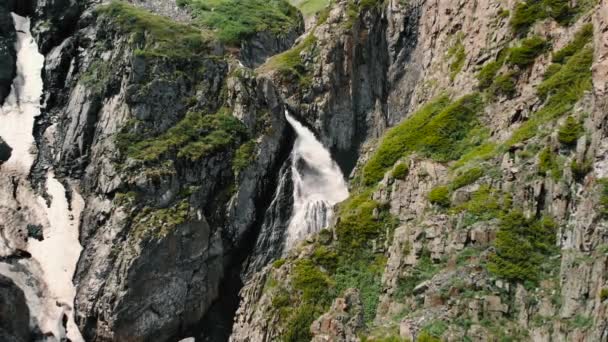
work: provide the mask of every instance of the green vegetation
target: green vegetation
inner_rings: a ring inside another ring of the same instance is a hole
[[[379,297],[382,289],[381,283],[381,279],[385,261],[383,257],[374,258],[372,255],[366,255],[363,259],[357,260],[351,260],[348,262],[343,262],[336,272],[335,277],[338,293],[342,293],[349,288],[356,288],[359,290],[364,312],[364,320],[366,324],[371,323],[374,319],[379,301]]]
[[[465,63],[466,55],[464,44],[462,43],[463,37],[462,33],[460,33],[455,44],[448,50],[448,57],[451,61],[450,66],[450,76],[451,80],[455,80],[454,79],[462,69]]]
[[[487,221],[499,217],[502,213],[510,208],[512,204],[512,200],[507,194],[503,194],[498,190],[488,185],[484,184],[476,191],[471,194],[470,200],[452,209],[455,212],[465,212],[465,226],[478,221]]]
[[[424,156],[439,161],[447,161],[457,159],[475,146],[476,142],[469,139],[469,135],[478,125],[477,117],[482,108],[482,102],[479,94],[471,94],[449,104],[448,97],[442,96],[430,102],[400,124],[389,130],[380,143],[375,153],[363,168],[363,184],[372,186],[382,179],[386,171],[394,165],[396,161],[412,152],[417,152]],[[480,132],[474,132],[476,136]]]
[[[418,336],[417,335],[416,342],[441,342],[441,340],[440,339],[436,337],[431,335],[430,333],[426,331],[422,331]]]
[[[583,134],[584,130],[583,125],[577,120],[572,116],[568,116],[565,121],[563,125],[559,128],[558,133],[558,141],[562,144],[567,146],[571,146],[576,145],[578,138]]]
[[[558,63],[562,64],[567,61],[567,59],[571,57],[586,46],[589,42],[590,43],[593,37],[593,25],[590,23],[583,26],[575,35],[575,36],[571,42],[563,48],[553,54],[552,61],[554,63]]]
[[[599,190],[600,194],[599,199],[599,211],[604,218],[608,217],[608,178],[601,178],[603,179],[598,179]]]
[[[340,249],[352,252],[353,250],[368,246],[374,239],[385,236],[388,227],[390,231],[395,225],[395,223],[386,210],[378,203],[370,199],[371,195],[371,191],[366,191],[362,193],[351,195],[347,200],[340,204],[339,209],[339,219],[335,229]],[[379,215],[375,215],[376,211]]]
[[[291,49],[280,54],[276,55],[271,58],[261,67],[260,71],[277,70],[284,78],[297,78],[300,86],[304,87],[310,84],[311,80],[310,72],[303,63],[301,55],[302,52],[310,49],[314,46],[316,39],[314,35],[310,34],[297,45]]]
[[[549,45],[546,40],[538,36],[532,36],[532,37],[524,39],[519,46],[510,48],[508,52],[508,56],[506,61],[508,64],[517,66],[521,68],[524,68],[532,64],[537,57],[546,52],[549,47]]]
[[[430,253],[427,249],[423,249],[417,263],[410,271],[406,277],[400,278],[398,280],[397,288],[395,292],[395,297],[398,299],[402,299],[413,295],[413,292],[416,286],[425,281],[432,278],[441,269],[443,265],[433,263]]]
[[[551,18],[563,25],[567,25],[573,22],[577,15],[587,10],[590,4],[585,3],[591,1],[585,1],[577,2],[577,6],[571,6],[572,2],[568,0],[529,0],[524,2],[520,2],[516,7],[510,22],[513,31],[518,34],[523,34],[527,33],[531,26],[536,22],[544,19]]]
[[[301,300],[306,303],[323,305],[328,303],[331,299],[329,289],[331,289],[333,284],[327,274],[323,272],[310,260],[304,260],[299,260],[295,265],[292,277],[292,284],[299,292]]]
[[[557,226],[553,220],[547,217],[539,220],[525,218],[521,211],[512,211],[502,217],[494,244],[496,252],[489,257],[488,270],[497,276],[513,282],[526,282],[535,283],[539,280],[541,264],[551,255],[556,252],[555,242]]]
[[[584,48],[568,59],[566,63],[559,71],[543,82],[538,87],[538,92],[541,97],[548,98],[544,106],[538,111],[532,115],[531,119],[527,121],[518,129],[513,134],[506,144],[510,146],[518,142],[526,140],[534,136],[538,133],[538,127],[542,124],[559,117],[571,111],[574,106],[587,90],[591,90],[591,72],[590,68],[593,60],[593,52],[591,48]]]
[[[114,0],[110,4],[97,7],[96,11],[97,15],[109,18],[113,22],[123,31],[131,35],[131,42],[135,44],[138,49],[137,54],[141,56],[176,58],[187,60],[194,59],[207,51],[207,47],[210,40],[210,34],[189,25],[178,23],[168,18],[153,14],[143,9],[138,8],[123,1]]]
[[[587,174],[592,171],[593,167],[592,163],[588,160],[584,160],[583,162],[578,162],[576,159],[572,160],[570,167],[574,178],[577,182],[582,182]]]
[[[503,50],[498,56],[496,60],[488,63],[483,66],[476,76],[479,82],[479,88],[483,90],[491,86],[498,72],[503,65],[505,61],[507,54],[507,50]]]
[[[297,9],[284,0],[210,0],[181,0],[184,5],[189,7],[200,25],[213,31],[217,38],[226,44],[237,45],[242,41],[249,38],[259,32],[268,31],[277,34],[284,33],[299,24],[299,15]]]
[[[287,322],[286,330],[284,338],[284,341],[289,342],[309,342],[313,337],[310,331],[310,326],[314,321],[322,312],[319,312],[317,308],[311,305],[305,304],[296,308],[293,316]]]
[[[450,190],[455,190],[471,184],[477,180],[484,175],[484,170],[479,167],[474,167],[463,172],[454,179],[450,185]]]
[[[393,169],[392,174],[393,178],[403,180],[405,179],[407,175],[409,170],[409,166],[405,163],[398,163]]]
[[[246,168],[253,160],[255,156],[254,154],[256,146],[255,141],[251,140],[243,144],[236,150],[234,159],[233,160],[233,171],[237,174]]]
[[[500,95],[508,97],[512,97],[516,92],[515,82],[514,80],[517,75],[513,72],[509,72],[499,76],[495,78],[490,88],[490,93],[495,96],[500,96]]]
[[[556,181],[561,180],[562,172],[562,164],[560,163],[559,156],[552,152],[550,148],[547,147],[539,153],[539,173],[542,175],[546,175],[550,173],[551,177]]]
[[[450,189],[446,186],[437,186],[430,191],[428,195],[428,199],[430,203],[437,205],[441,207],[449,207],[451,202],[450,199]]]
[[[608,299],[608,288],[602,288],[600,292],[600,299],[602,302]]]
[[[329,6],[330,0],[291,0],[290,3],[301,11],[304,16],[307,17],[314,15],[320,12]]]
[[[120,133],[117,137],[117,145],[126,150],[127,155],[132,158],[150,162],[159,160],[165,153],[177,153],[177,157],[190,159],[194,161],[213,153],[223,150],[229,147],[234,147],[246,137],[246,131],[244,125],[237,119],[229,115],[221,113],[207,115],[191,112],[174,126],[159,136],[138,141],[131,133]]]
[[[422,331],[427,333],[431,336],[435,338],[440,339],[443,334],[447,331],[449,325],[445,322],[440,320],[435,320],[433,321],[422,328]]]
[[[161,238],[166,236],[176,227],[184,223],[190,218],[189,215],[190,206],[187,200],[184,200],[171,207],[161,209],[146,207],[141,210],[133,220],[131,231],[131,237],[136,241],[141,241],[142,239],[155,238]]]
[[[566,321],[566,325],[569,329],[574,330],[574,329],[585,330],[593,326],[593,317],[588,316],[580,314],[577,314],[576,316]]]
[[[272,265],[273,265],[274,268],[279,268],[286,263],[286,259],[278,259],[274,261]]]

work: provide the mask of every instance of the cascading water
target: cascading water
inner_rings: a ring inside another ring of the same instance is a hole
[[[77,192],[72,188],[71,204],[66,197],[66,189],[55,177],[52,171],[47,172],[46,187],[49,202],[33,190],[29,180],[30,170],[35,159],[36,148],[33,135],[35,117],[40,114],[43,85],[41,74],[45,59],[38,51],[37,45],[30,32],[30,20],[13,14],[17,37],[17,75],[13,83],[11,92],[0,110],[0,135],[13,150],[11,156],[0,168],[0,245],[0,273],[10,278],[23,290],[31,317],[32,330],[41,332],[44,336],[38,338],[47,341],[57,341],[69,339],[74,342],[84,341],[74,321],[73,304],[76,291],[72,282],[72,278],[81,250],[78,238],[78,221],[84,202]],[[26,228],[40,231],[35,238],[22,239]],[[11,258],[17,251],[19,255],[27,252],[26,257]]]
[[[329,152],[316,138],[313,133],[294,118],[286,110],[285,115],[287,120],[296,132],[296,139],[291,157],[291,171],[293,186],[293,209],[285,240],[285,251],[289,250],[298,241],[310,234],[318,231],[328,226],[333,216],[333,206],[348,197],[348,191],[344,177],[336,162],[332,159]]]

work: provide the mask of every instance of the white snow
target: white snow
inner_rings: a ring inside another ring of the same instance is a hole
[[[43,84],[41,73],[44,63],[44,58],[39,52],[35,41],[31,35],[29,19],[13,14],[17,35],[17,76],[14,81],[11,91],[0,111],[0,135],[13,150],[10,159],[1,166],[0,175],[4,177],[9,176],[19,180],[20,185],[17,189],[18,205],[23,206],[23,211],[36,213],[30,217],[41,218],[39,223],[43,224],[43,241],[29,239],[27,249],[33,258],[20,260],[15,266],[0,262],[0,273],[10,277],[24,292],[33,322],[39,326],[43,333],[52,333],[57,341],[66,337],[75,342],[83,341],[80,333],[75,324],[73,310],[75,291],[72,279],[81,250],[78,238],[80,213],[84,203],[79,194],[72,189],[72,210],[70,210],[63,185],[55,178],[52,170],[47,173],[46,191],[51,198],[50,207],[41,196],[36,195],[29,184],[28,175],[35,159],[36,151],[33,134],[34,120],[40,113]],[[67,334],[62,325],[62,319],[64,314],[68,317]],[[7,220],[12,224],[25,224],[34,222],[18,222]],[[12,191],[3,186],[2,191]],[[12,196],[2,196],[12,200]]]
[[[285,246],[287,251],[298,241],[310,234],[318,231],[328,226],[333,215],[333,206],[347,198],[349,194],[342,172],[325,147],[319,142],[311,131],[296,120],[286,110],[285,115],[288,122],[294,129],[297,135],[292,154],[292,180],[294,184],[294,200],[293,211],[287,231]]]

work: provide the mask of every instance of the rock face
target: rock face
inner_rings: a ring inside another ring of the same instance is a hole
[[[4,162],[6,161],[10,158],[12,150],[12,149],[0,136],[0,165]]]
[[[137,0],[122,2],[62,0],[12,1],[0,5],[0,104],[5,98],[15,75],[14,31],[10,11],[32,17],[34,35],[45,58],[43,108],[33,131],[38,155],[27,181],[48,206],[52,199],[45,190],[50,170],[64,186],[71,206],[79,193],[85,202],[79,224],[79,239],[83,249],[75,273],[75,319],[85,341],[171,341],[190,336],[209,341],[351,341],[387,339],[498,340],[508,337],[538,341],[608,341],[607,223],[608,169],[606,128],[608,69],[606,37],[608,2],[583,1],[563,3],[563,13],[549,7],[517,29],[520,1],[489,0],[336,1],[315,17],[306,33],[302,21],[288,32],[261,31],[240,42],[240,48],[223,46],[210,31],[194,25],[189,12],[171,1]],[[332,225],[281,256],[293,200],[289,156],[295,136],[283,117],[286,109],[315,132],[350,178],[351,198],[338,205]],[[32,325],[24,295],[10,279],[0,276],[0,340],[28,341]],[[45,240],[44,228],[27,220],[28,208],[22,208],[12,191],[5,191],[0,198],[11,202],[20,222],[11,222],[10,253],[2,253],[1,267],[18,264],[28,240]],[[0,164],[11,156],[11,148],[0,139]],[[19,187],[0,168],[4,190]],[[509,260],[510,251],[524,251]]]
[[[16,72],[16,55],[14,47],[16,40],[16,34],[12,18],[10,14],[10,9],[7,4],[2,4],[0,7],[0,105],[1,105],[10,92],[10,87],[15,76]]]
[[[0,275],[0,337],[2,341],[11,342],[23,342],[30,341],[29,312],[23,292],[7,277]]]

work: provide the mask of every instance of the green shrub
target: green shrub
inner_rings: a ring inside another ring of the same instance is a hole
[[[521,68],[526,67],[533,63],[535,59],[546,51],[550,47],[546,40],[538,36],[534,36],[523,40],[519,46],[509,49],[509,54],[507,58],[507,63],[511,65],[515,65]]]
[[[131,141],[131,145],[127,147],[127,155],[132,158],[147,161],[157,161],[164,154],[177,152],[177,157],[197,160],[208,155],[237,145],[246,135],[245,126],[233,116],[219,113],[206,115],[190,111],[186,116],[174,126],[159,136],[138,141]],[[125,139],[120,133],[116,140]]]
[[[471,199],[455,208],[453,209],[457,212],[465,211],[475,219],[475,221],[482,220],[489,220],[498,217],[502,210],[503,207],[506,211],[511,205],[509,196],[504,196],[496,189],[484,184],[476,191],[471,194]]]
[[[545,80],[551,77],[557,73],[561,70],[562,66],[563,65],[555,63],[548,66],[543,76],[543,80]]]
[[[558,141],[562,144],[569,146],[576,145],[578,138],[584,133],[584,129],[581,123],[572,116],[568,116],[565,121],[563,125],[559,128],[558,133]]]
[[[451,202],[450,199],[450,191],[448,187],[444,186],[437,186],[430,191],[428,195],[428,199],[430,203],[443,207],[449,207]]]
[[[518,34],[525,34],[533,24],[537,21],[545,18],[546,14],[543,10],[542,6],[540,5],[540,1],[531,0],[526,2],[521,2],[516,5],[514,12],[511,18],[510,24],[514,32]]]
[[[287,322],[284,338],[284,342],[309,342],[313,337],[310,331],[310,326],[321,313],[317,308],[311,305],[305,304],[297,307],[292,315]]]
[[[133,220],[130,235],[135,241],[140,241],[146,239],[152,239],[165,237],[176,227],[187,222],[190,217],[190,205],[187,200],[183,200],[167,208],[156,208],[146,207],[141,210]]]
[[[474,167],[465,171],[459,175],[454,179],[450,185],[450,189],[455,190],[473,183],[478,179],[484,175],[484,170],[478,167]]]
[[[423,331],[417,336],[416,341],[417,342],[440,342],[442,341],[438,338],[433,336],[429,333],[425,331]]]
[[[561,166],[558,160],[558,156],[552,152],[550,148],[546,147],[548,148],[543,149],[539,154],[539,174],[546,175],[550,172],[552,178],[556,181],[560,179],[562,175],[562,171]]]
[[[480,70],[476,76],[479,82],[478,85],[481,90],[485,89],[491,86],[498,71],[502,66],[505,60],[497,60],[488,63]]]
[[[608,299],[608,288],[602,288],[600,292],[600,299],[602,302]]]
[[[363,193],[353,195],[339,205],[339,220],[336,225],[335,229],[338,242],[341,249],[352,253],[355,249],[360,249],[372,243],[373,240],[385,236],[387,228],[392,229],[396,224],[386,209],[381,206],[377,202],[370,199],[371,195],[370,190]]]
[[[514,144],[530,138],[537,134],[539,126],[571,111],[574,106],[583,95],[587,91],[591,89],[591,66],[593,58],[593,50],[590,48],[584,48],[571,57],[559,71],[543,82],[537,88],[538,95],[544,98],[548,98],[544,106],[532,115],[530,119],[524,123],[517,129],[506,143],[507,147]]]
[[[562,25],[567,25],[573,22],[577,15],[585,11],[587,6],[582,6],[579,2],[575,7],[570,0],[529,0],[516,5],[515,12],[510,23],[513,31],[518,34],[523,34],[527,33],[530,27],[537,21],[548,18],[552,18]]]
[[[587,160],[582,161],[584,162],[578,162],[575,158],[571,163],[571,169],[574,179],[578,182],[582,182],[587,174],[592,171],[593,167],[591,162]]]
[[[426,332],[430,335],[436,338],[441,338],[442,335],[446,332],[448,328],[448,324],[445,322],[441,320],[435,320],[433,321],[422,328],[422,331]]]
[[[95,11],[97,15],[109,18],[114,23],[124,32],[132,35],[132,41],[138,42],[139,55],[168,57],[169,58],[178,58],[188,60],[193,59],[208,51],[209,33],[198,29],[192,26],[179,23],[165,17],[154,14],[123,1],[113,0],[110,4],[97,7]]]
[[[272,70],[277,70],[279,74],[286,78],[294,78],[298,80],[300,86],[304,87],[309,85],[311,81],[310,70],[307,69],[301,57],[302,52],[309,50],[314,46],[316,39],[314,35],[310,34],[307,37],[294,47],[280,54],[271,57],[260,69],[261,71]]]
[[[236,150],[232,165],[233,171],[237,174],[244,170],[248,166],[250,165],[253,160],[255,156],[254,154],[256,146],[255,141],[251,140],[243,144]]]
[[[364,312],[364,321],[367,325],[372,322],[376,314],[376,310],[378,305],[382,287],[381,279],[384,266],[384,262],[379,263],[369,261],[374,259],[369,256],[365,256],[358,260],[353,260],[349,259],[340,266],[337,270],[335,275],[336,287],[339,294],[349,288],[358,288]]]
[[[310,260],[303,259],[305,260],[299,260],[295,265],[291,279],[293,287],[300,293],[300,298],[304,303],[324,305],[329,303],[331,299],[330,290],[332,287],[331,279],[323,272]]]
[[[467,139],[470,132],[479,125],[477,116],[483,107],[480,95],[476,93],[462,97],[448,105],[448,98],[443,96],[430,102],[418,111],[398,125],[387,132],[373,155],[363,168],[363,180],[365,185],[373,185],[382,179],[387,169],[393,166],[397,160],[412,152],[417,152],[424,156],[439,161],[447,161],[457,159],[476,144],[472,139]]]
[[[546,218],[540,220],[526,219],[521,211],[512,211],[501,219],[500,226],[494,244],[496,252],[489,257],[488,270],[497,276],[513,282],[529,282],[534,283],[538,281],[540,274],[540,266],[548,257],[556,252],[555,241],[557,227],[553,220]]]
[[[403,180],[405,179],[407,175],[409,170],[409,166],[407,164],[403,163],[398,163],[393,169],[393,170],[392,174],[393,178]]]
[[[285,259],[276,259],[272,264],[274,269],[275,268],[279,268],[285,264],[287,260]]]
[[[508,97],[512,97],[516,92],[516,88],[514,79],[516,75],[512,72],[510,72],[499,76],[495,78],[490,89],[491,93],[496,96],[502,95]]]
[[[452,81],[462,69],[464,66],[466,57],[466,53],[464,45],[462,42],[462,34],[459,34],[458,38],[454,46],[451,47],[448,51],[448,58],[451,59],[450,68],[450,77]]]
[[[561,64],[567,61],[568,57],[569,58],[585,47],[592,40],[593,36],[593,25],[590,23],[583,26],[575,35],[573,39],[570,43],[560,50],[554,53],[552,58],[552,62]]]
[[[258,0],[249,0],[245,1],[235,0],[187,0],[187,5],[191,10],[193,15],[201,25],[213,31],[219,40],[227,44],[238,46],[240,42],[251,37],[259,32],[269,31],[278,34],[288,31],[299,24],[299,11],[284,0],[272,0],[268,1]]]
[[[320,245],[316,248],[313,253],[311,257],[312,260],[315,264],[323,267],[330,272],[334,272],[338,264],[338,254],[334,251],[325,246]]]

